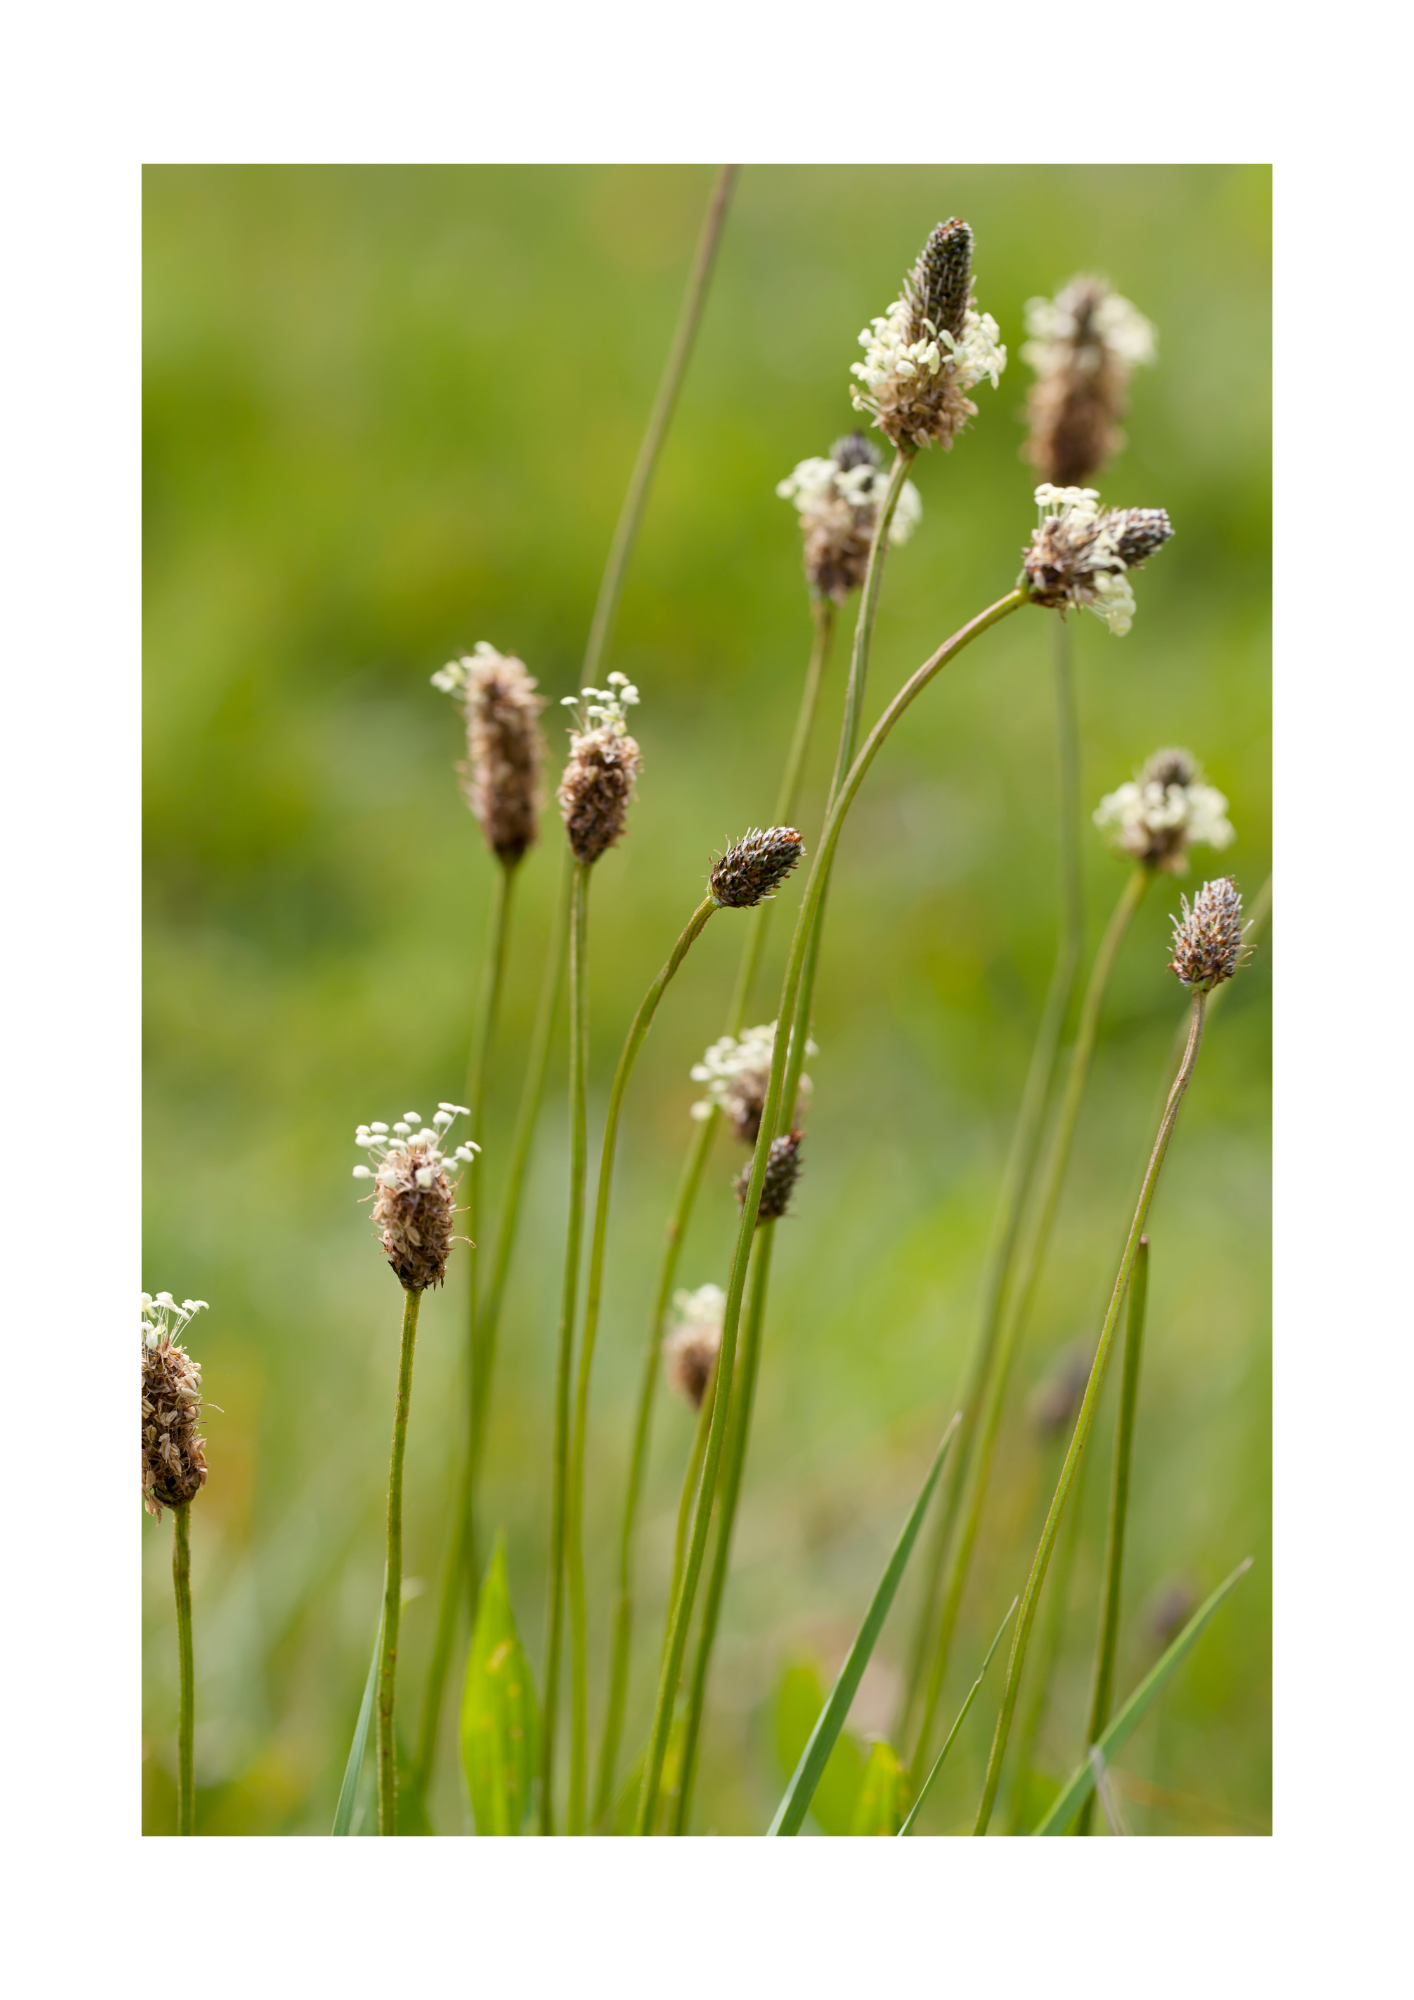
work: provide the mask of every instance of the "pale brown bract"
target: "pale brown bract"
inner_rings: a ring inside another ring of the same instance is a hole
[[[536,692],[537,684],[518,657],[500,655],[487,648],[462,663],[465,670],[464,701],[468,759],[457,767],[464,794],[491,850],[507,865],[516,865],[537,838],[542,741],[538,718],[546,703]]]

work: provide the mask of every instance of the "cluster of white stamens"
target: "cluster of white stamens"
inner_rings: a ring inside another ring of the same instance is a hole
[[[792,502],[803,517],[822,512],[838,501],[861,514],[876,509],[888,486],[889,470],[876,464],[861,463],[843,469],[833,458],[813,457],[799,462],[788,476],[776,484],[776,496]],[[909,539],[922,516],[921,496],[912,481],[905,481],[899,494],[887,537],[891,545],[901,545]]]
[[[1038,297],[1027,301],[1024,312],[1028,340],[1021,349],[1022,360],[1042,375],[1073,362],[1076,342],[1083,328],[1074,308],[1078,297],[1087,295],[1073,284],[1055,298]],[[1129,300],[1114,292],[1107,292],[1096,301],[1083,330],[1128,367],[1153,364],[1156,356],[1155,327]]]
[[[155,1295],[141,1294],[141,1330],[143,1340],[147,1347],[154,1350],[165,1343],[176,1339],[199,1310],[208,1309],[206,1301],[188,1299],[178,1305],[170,1293],[164,1291]]]
[[[469,1165],[481,1149],[475,1141],[465,1140],[449,1151],[443,1144],[457,1116],[470,1116],[469,1108],[442,1101],[429,1127],[423,1126],[419,1112],[408,1112],[391,1126],[379,1121],[357,1127],[355,1145],[369,1152],[376,1165],[359,1164],[351,1170],[355,1179],[397,1180],[409,1165],[416,1185],[425,1189],[433,1185],[439,1167]]]
[[[936,377],[946,367],[962,392],[988,378],[995,389],[1008,358],[995,319],[969,305],[964,313],[961,339],[922,316],[923,338],[909,339],[915,322],[915,308],[911,300],[902,296],[857,336],[866,351],[865,360],[851,364],[850,371],[864,387],[850,389],[855,408],[877,412],[877,391],[901,380],[912,380],[922,375]]]
[[[479,641],[474,644],[472,655],[460,657],[448,663],[430,676],[432,686],[454,697],[464,696],[470,679],[473,662],[479,659],[501,664],[507,657],[486,641]]]
[[[707,1096],[691,1106],[691,1116],[698,1121],[706,1119],[714,1109],[732,1110],[744,1079],[761,1079],[762,1090],[771,1067],[775,1044],[776,1022],[745,1029],[740,1037],[723,1036],[706,1050],[702,1061],[692,1067],[690,1074],[692,1081],[707,1085]],[[802,1095],[808,1095],[812,1087],[810,1077],[801,1075],[799,1085]],[[820,1052],[813,1039],[806,1039],[806,1055],[815,1056]]]
[[[576,711],[576,724],[580,733],[587,733],[597,727],[607,727],[616,735],[625,735],[627,720],[626,710],[640,702],[639,691],[622,672],[609,673],[607,691],[585,687],[579,696],[562,697],[561,705]]]
[[[1087,599],[1083,607],[1103,619],[1113,636],[1125,636],[1130,631],[1137,606],[1126,572],[1126,564],[1118,549],[1114,517],[1102,522],[1099,490],[1082,487],[1062,487],[1043,482],[1034,491],[1041,524],[1050,519],[1085,542],[1083,568]]]

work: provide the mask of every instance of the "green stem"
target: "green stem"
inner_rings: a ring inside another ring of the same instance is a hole
[[[481,992],[468,1067],[467,1091],[470,1137],[479,1137],[483,1120],[486,1079],[503,984],[517,864],[500,862],[495,873]],[[477,1379],[476,1331],[477,1261],[470,1257],[468,1291],[468,1359],[470,1386],[468,1450],[476,1431]],[[468,1174],[464,1188],[466,1232],[474,1244],[478,1217],[477,1176]]]
[[[378,1690],[378,1815],[380,1835],[395,1835],[397,1778],[394,1727],[395,1678],[401,1594],[402,1498],[403,1474],[415,1342],[421,1294],[419,1290],[405,1289],[388,1493],[386,1558],[382,1646]]]
[[[174,1537],[173,1552],[173,1575],[176,1607],[179,1665],[178,1769],[178,1835],[195,1835],[195,1804],[193,1747],[194,1727],[194,1668],[190,1574],[190,1524],[188,1503],[173,1508]]]
[[[1202,1038],[1205,1006],[1205,994],[1193,993],[1189,1029],[1183,1062],[1166,1102],[1121,1260],[1076,1425],[1024,1592],[974,1833],[985,1834],[994,1804],[1032,1624],[1064,1508],[1086,1446],[1130,1274],[1181,1103],[1192,1076]]]
[[[871,548],[857,614],[837,753],[829,797],[832,805],[857,751],[877,607],[892,520],[917,448],[910,446],[898,447],[887,487],[877,512]]]
[[[718,1510],[717,1537],[704,1604],[689,1695],[682,1751],[680,1783],[673,1832],[682,1836],[687,1830],[708,1673],[730,1561],[731,1543],[754,1405],[775,1222],[758,1224],[741,1352],[741,1377],[734,1411],[729,1413],[729,1426]]]
[[[614,534],[593,617],[583,671],[583,684],[596,685],[600,663],[609,643],[626,572],[699,325],[728,206],[738,168],[724,165],[717,171],[672,342]]]
[[[923,1761],[936,1714],[986,1497],[1011,1368],[1036,1295],[1064,1183],[1076,1127],[1096,1043],[1103,1004],[1120,944],[1149,882],[1149,871],[1140,866],[1129,875],[1097,952],[1082,1003],[1061,1102],[1041,1176],[1036,1213],[1020,1260],[1017,1279],[1006,1307],[985,1390],[962,1525],[952,1552],[915,1761]]]
[[[1046,1603],[1046,1617],[1039,1636],[1033,1670],[1036,1685],[1019,1729],[1017,1767],[1010,1794],[1008,1831],[1014,1835],[1029,1832],[1032,1824],[1031,1783],[1036,1746],[1045,1718],[1063,1640],[1071,1581],[1083,1517],[1082,1494],[1089,1461],[1088,1455],[1081,1462],[1069,1506],[1064,1532],[1050,1577]]]
[[[1079,813],[1079,739],[1069,625],[1058,617],[1053,622],[1053,683],[1056,704],[1061,925],[1057,953],[1002,1179],[997,1212],[983,1276],[981,1313],[966,1369],[960,1405],[962,1416],[957,1446],[947,1472],[929,1552],[926,1577],[915,1629],[897,1740],[907,1738],[930,1656],[945,1563],[966,1485],[983,1393],[999,1336],[1021,1224],[1039,1160],[1045,1116],[1058,1072],[1062,1034],[1074,993],[1083,947],[1084,918]]]
[[[677,1685],[714,1500],[730,1398],[746,1269],[772,1140],[778,1128],[786,1080],[787,1029],[794,1038],[802,977],[844,821],[866,774],[894,726],[936,674],[974,639],[1027,601],[1018,587],[993,604],[948,639],[907,680],[871,730],[830,807],[799,910],[784,979],[768,1090],[739,1226],[728,1286],[712,1423],[704,1462],[702,1487],[679,1603],[671,1616],[663,1650],[649,1753],[640,1797],[639,1832],[647,1832],[653,1824]]]
[[[1085,1743],[1087,1747],[1097,1743],[1109,1718],[1117,1639],[1133,1433],[1142,1351],[1148,1282],[1149,1238],[1141,1235],[1131,1276],[1104,1564],[1104,1577],[1090,1706]],[[1094,1796],[1083,1805],[1077,1824],[1077,1834],[1089,1835]]]
[[[715,1366],[712,1375],[705,1387],[702,1404],[699,1409],[681,1492],[675,1534],[673,1563],[668,1598],[669,1605],[675,1601],[679,1590],[686,1555],[687,1543],[711,1419],[712,1401],[715,1390]]]
[[[567,1518],[568,1587],[571,1631],[571,1738],[568,1831],[573,1836],[584,1832],[588,1765],[587,1627],[583,1541],[583,1505],[588,1396],[599,1318],[615,1151],[625,1092],[641,1047],[666,988],[718,905],[710,893],[701,900],[649,989],[632,1022],[612,1080],[603,1136],[587,1278],[584,1324],[581,1339],[571,1442]]]

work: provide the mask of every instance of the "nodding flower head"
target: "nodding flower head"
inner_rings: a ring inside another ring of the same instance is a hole
[[[190,1503],[208,1478],[203,1439],[198,1434],[201,1415],[201,1369],[177,1338],[206,1302],[188,1299],[178,1306],[169,1292],[141,1296],[142,1368],[142,1488],[145,1511],[160,1520],[163,1505],[179,1507]]]
[[[778,1220],[785,1216],[801,1170],[800,1149],[804,1134],[798,1128],[777,1137],[771,1144],[757,1215],[757,1225]],[[752,1168],[748,1161],[737,1176],[734,1185],[739,1203],[744,1207]]]
[[[793,502],[800,515],[804,546],[804,568],[813,593],[839,604],[863,584],[874,539],[878,507],[889,481],[877,447],[862,433],[855,432],[835,441],[828,457],[803,460],[776,487],[777,496]],[[901,545],[910,537],[921,516],[921,499],[912,481],[903,483],[887,532],[890,545]]]
[[[673,1302],[678,1322],[662,1343],[670,1383],[695,1410],[700,1409],[719,1354],[727,1296],[716,1284],[707,1284],[694,1291],[677,1290]]]
[[[1020,352],[1037,377],[1028,396],[1030,436],[1023,452],[1044,479],[1058,486],[1080,485],[1094,477],[1125,442],[1119,425],[1131,368],[1155,360],[1154,328],[1135,307],[1099,278],[1079,276],[1053,299],[1035,298],[1026,303],[1025,322],[1029,338]]]
[[[514,866],[537,837],[542,744],[538,718],[545,704],[523,662],[480,641],[470,655],[456,659],[431,677],[433,685],[463,702],[469,758],[457,768],[467,802],[480,825],[488,845],[503,863]]]
[[[1163,509],[1101,510],[1095,489],[1041,484],[1034,494],[1042,516],[1025,552],[1021,584],[1031,602],[1063,611],[1069,606],[1091,610],[1101,617],[1115,636],[1122,636],[1130,630],[1136,606],[1126,572],[1139,566],[1171,537],[1173,530]]]
[[[971,232],[966,223],[954,218],[933,229],[896,302],[858,336],[866,357],[850,367],[858,383],[850,389],[855,408],[869,413],[894,444],[920,449],[937,442],[944,450],[977,409],[965,392],[987,378],[996,387],[1007,359],[995,319],[972,306]]]
[[[562,705],[576,711],[576,727],[571,728],[571,753],[556,794],[572,852],[579,863],[592,864],[623,835],[632,786],[642,767],[639,746],[626,729],[626,710],[640,701],[638,691],[622,673],[611,673],[607,691],[585,688],[579,697],[564,697]]]
[[[797,865],[803,852],[800,833],[793,828],[778,827],[765,830],[752,829],[740,840],[732,844],[714,864],[709,884],[714,901],[718,907],[750,908],[767,899]]]
[[[1174,953],[1168,967],[1190,991],[1206,993],[1233,976],[1243,959],[1243,937],[1247,927],[1242,921],[1242,899],[1232,878],[1226,877],[1204,883],[1190,905],[1186,897],[1181,898],[1183,916],[1174,920]]]
[[[692,1117],[702,1121],[716,1109],[723,1111],[737,1138],[752,1147],[758,1138],[774,1049],[776,1023],[746,1029],[740,1037],[724,1036],[706,1050],[703,1061],[691,1069],[692,1080],[707,1085],[707,1096],[692,1105]],[[802,1073],[792,1124],[797,1124],[813,1086],[810,1078]],[[807,1055],[819,1054],[814,1040],[806,1040]]]
[[[1110,831],[1114,849],[1155,870],[1176,874],[1187,872],[1189,847],[1198,843],[1224,849],[1236,836],[1226,816],[1228,799],[1216,789],[1201,782],[1200,768],[1189,752],[1178,747],[1155,751],[1134,779],[1103,798],[1093,815],[1094,825]]]
[[[442,1284],[452,1241],[453,1189],[447,1169],[471,1164],[481,1148],[469,1139],[449,1149],[448,1133],[457,1116],[469,1115],[466,1107],[441,1102],[430,1125],[424,1127],[419,1113],[409,1112],[391,1126],[378,1121],[358,1127],[354,1144],[369,1154],[374,1165],[360,1164],[353,1168],[353,1178],[374,1181],[373,1223],[378,1231],[387,1260],[405,1290],[421,1290]]]

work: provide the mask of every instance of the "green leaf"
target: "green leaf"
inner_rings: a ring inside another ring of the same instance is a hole
[[[910,1831],[955,1740],[978,1692],[1008,1623],[1019,1602],[1019,1597],[1014,1597],[985,1657],[978,1674],[968,1692],[951,1729],[907,1817],[898,1831],[903,1835]]]
[[[1250,1557],[1244,1560],[1205,1601],[1103,1732],[1097,1745],[1101,1768],[1108,1764],[1136,1727],[1224,1598],[1253,1564]],[[1062,1835],[1095,1785],[1095,1765],[1088,1759],[1073,1775],[1042,1822],[1035,1829],[1036,1836]]]
[[[853,1646],[807,1744],[768,1832],[772,1836],[797,1834],[843,1725],[907,1564],[960,1419],[960,1412],[949,1423],[917,1500],[892,1555]]]
[[[473,1640],[468,1658],[461,1717],[462,1758],[478,1835],[519,1835],[528,1809],[539,1752],[539,1716],[533,1681],[510,1608],[503,1535],[498,1534],[492,1560],[479,1594]]]
[[[383,1639],[383,1618],[381,1612],[372,1656],[339,1795],[332,1830],[334,1836],[350,1836],[359,1782],[373,1707]]]
[[[775,1707],[775,1743],[783,1775],[787,1777],[796,1769],[824,1703],[826,1693],[815,1665],[799,1661],[787,1667],[778,1688]],[[819,1781],[810,1808],[823,1833],[834,1836],[849,1835],[865,1769],[865,1754],[859,1742],[848,1730],[841,1731]]]
[[[886,1741],[878,1740],[872,1745],[866,1764],[850,1831],[855,1836],[893,1836],[899,1833],[902,1819],[905,1773],[894,1750]]]

